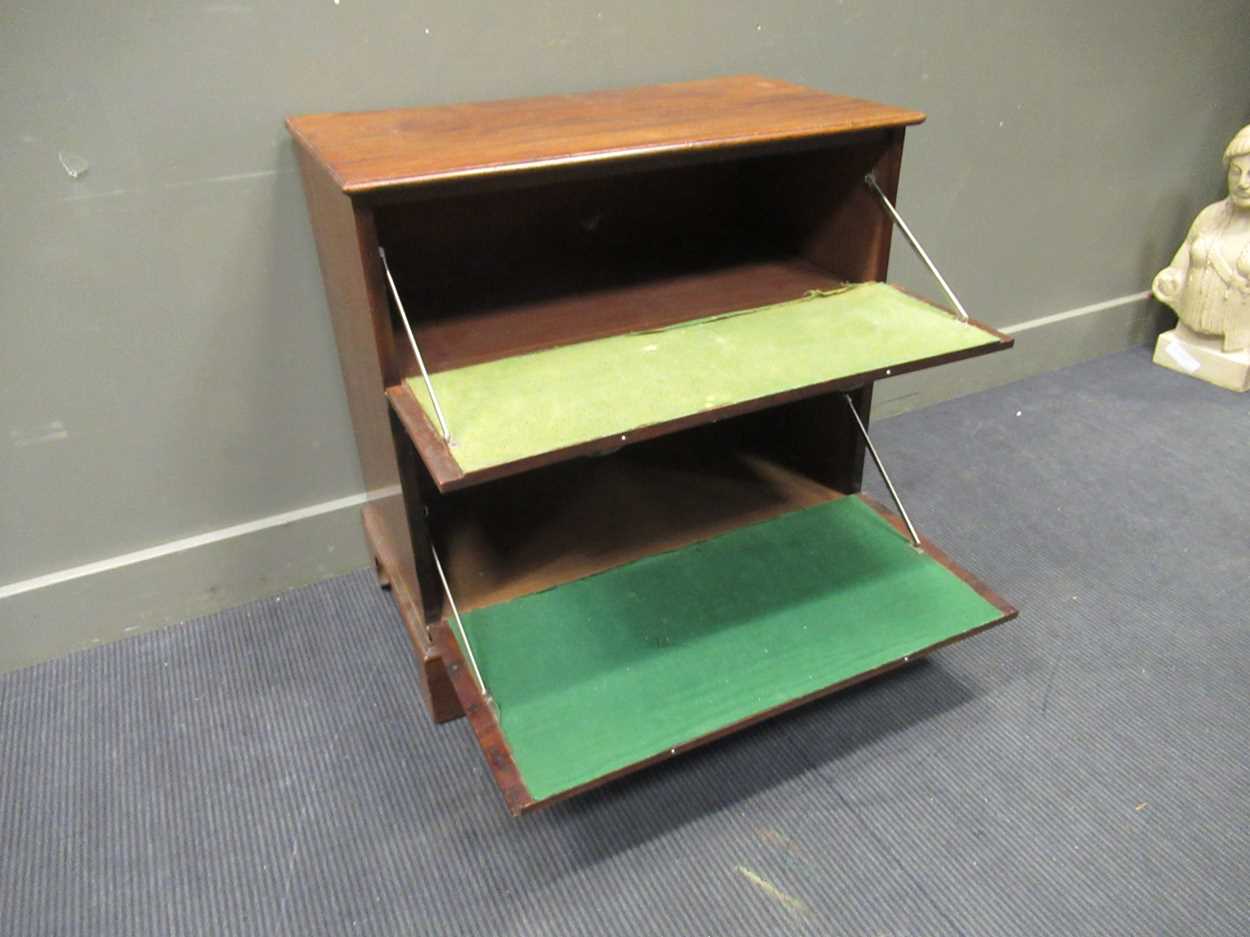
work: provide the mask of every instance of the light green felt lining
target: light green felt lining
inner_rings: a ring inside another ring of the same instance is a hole
[[[465,614],[463,620],[488,688],[499,707],[501,726],[523,779],[535,800],[545,799],[779,705],[850,678],[997,619],[1003,614],[935,560],[918,552],[859,498],[845,498],[741,529],[674,552],[658,555],[550,590]]]
[[[437,373],[431,378],[455,440],[452,451],[463,472],[468,473],[697,413],[839,378],[997,342],[997,337],[882,283],[864,283],[847,290],[689,322],[661,330],[621,335]],[[434,426],[438,425],[422,378],[407,381]]]

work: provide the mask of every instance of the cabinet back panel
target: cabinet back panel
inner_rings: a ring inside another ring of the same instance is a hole
[[[606,570],[645,556],[677,548],[752,523],[840,497],[844,493],[831,486],[800,449],[810,444],[834,453],[855,434],[842,420],[811,428],[818,438],[790,440],[792,404],[625,448],[608,455],[575,460],[447,494],[429,492],[429,526],[462,610],[493,604]]]
[[[875,271],[852,255],[877,242],[880,208],[860,199],[864,172],[888,161],[895,144],[890,131],[822,149],[706,164],[576,178],[523,188],[510,188],[378,206],[375,213],[379,242],[385,249],[428,368],[435,371],[795,298],[809,288],[828,288],[843,279],[872,279]],[[404,373],[416,373],[404,341],[399,341]],[[842,245],[842,230],[854,230],[857,247]]]

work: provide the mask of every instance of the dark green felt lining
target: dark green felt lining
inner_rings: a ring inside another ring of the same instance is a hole
[[[535,800],[545,799],[772,708],[876,668],[1003,617],[1001,611],[933,559],[915,550],[859,498],[845,498],[758,524],[670,553],[650,557],[605,573],[464,615],[464,622],[520,774]]]

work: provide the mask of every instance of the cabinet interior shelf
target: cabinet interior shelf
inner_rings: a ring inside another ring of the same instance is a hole
[[[676,550],[732,530],[839,498],[842,493],[814,476],[810,467],[775,450],[768,430],[792,417],[790,406],[779,411],[760,412],[639,443],[601,457],[558,463],[541,469],[454,491],[431,503],[431,519],[439,529],[438,547],[461,611],[495,605],[619,567],[649,555]],[[451,610],[443,606],[435,617],[445,618]]]
[[[439,371],[430,377],[453,438],[450,446],[443,437],[423,377],[414,375],[387,392],[439,489],[446,491],[766,407],[870,380],[1008,347],[1012,340],[979,323],[959,321],[950,313],[884,283],[832,284],[827,281],[810,288],[825,292],[673,323],[656,327]],[[697,291],[699,285],[684,283],[682,289]]]

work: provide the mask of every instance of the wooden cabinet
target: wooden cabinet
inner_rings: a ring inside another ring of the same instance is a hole
[[[892,514],[859,494],[866,449],[855,415],[866,424],[875,379],[1010,347],[1010,338],[884,285],[893,223],[864,177],[871,172],[887,198],[896,194],[905,128],[924,115],[751,75],[631,90],[514,101],[291,118],[367,485],[379,495],[364,511],[381,581],[393,591],[421,661],[422,689],[436,721],[467,713],[510,808],[516,812],[572,794],[876,673],[1014,616],[1014,610],[928,543],[916,549]]]

